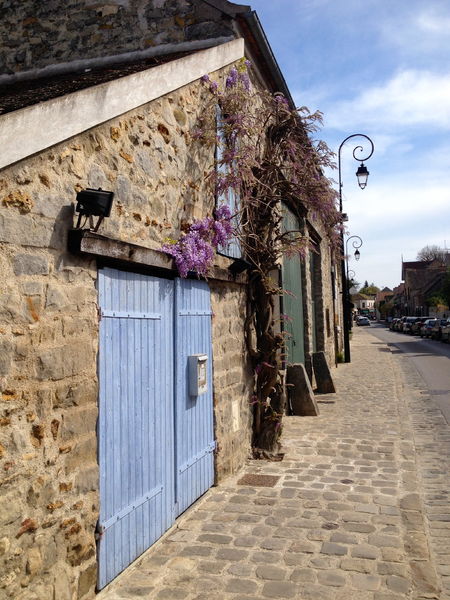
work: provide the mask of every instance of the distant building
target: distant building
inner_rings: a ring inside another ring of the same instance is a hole
[[[402,262],[402,278],[404,281],[404,288],[405,300],[403,306],[404,313],[402,314],[424,316],[429,315],[430,309],[428,300],[434,295],[437,294],[442,286],[445,274],[450,264],[450,253],[447,253],[443,259],[436,259],[424,261],[414,261]]]
[[[354,305],[354,312],[357,314],[370,315],[374,314],[375,295],[369,295],[358,293],[352,296],[352,301]]]
[[[375,310],[375,313],[378,319],[383,318],[390,315],[390,311],[392,307],[392,300],[394,293],[390,288],[386,287],[380,291],[376,293],[374,306]]]

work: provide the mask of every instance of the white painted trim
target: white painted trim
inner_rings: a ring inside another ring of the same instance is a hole
[[[41,151],[102,123],[167,94],[197,80],[205,74],[220,69],[244,56],[244,39],[238,39],[164,64],[156,67],[28,107],[0,116],[0,169]]]

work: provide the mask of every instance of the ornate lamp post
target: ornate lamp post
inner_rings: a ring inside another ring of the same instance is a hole
[[[362,239],[358,236],[354,235],[347,238],[345,242],[345,250],[346,272],[345,304],[347,308],[347,315],[344,311],[344,319],[347,318],[348,322],[348,331],[352,330],[352,317],[350,307],[351,303],[350,290],[350,273],[355,274],[351,271],[349,271],[348,264],[348,245],[349,241],[353,239],[352,245],[355,250],[354,255],[356,261],[360,260],[360,254],[359,249],[363,244]]]
[[[342,215],[342,192],[341,155],[342,148],[347,141],[354,138],[363,138],[370,143],[370,152],[365,156],[358,158],[355,152],[363,152],[364,148],[360,145],[355,146],[353,150],[353,158],[361,163],[356,172],[359,187],[363,190],[366,186],[369,173],[363,161],[368,159],[372,156],[374,149],[374,145],[371,139],[366,134],[352,134],[343,140],[339,147],[338,154],[339,195],[339,209]],[[345,362],[351,362],[350,352],[349,329],[349,314],[348,279],[346,271],[346,261],[344,253],[344,235],[342,227],[341,238],[341,243],[343,255],[341,262],[341,271],[343,291],[342,295],[343,305],[344,346]]]

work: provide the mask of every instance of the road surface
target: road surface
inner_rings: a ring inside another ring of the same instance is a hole
[[[387,344],[391,350],[404,353],[412,362],[424,380],[437,405],[442,412],[448,424],[450,424],[450,345],[439,341],[419,337],[391,331],[382,324],[375,324],[370,326],[370,333]]]

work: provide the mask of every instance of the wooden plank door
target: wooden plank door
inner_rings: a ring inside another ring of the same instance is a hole
[[[175,322],[176,390],[175,418],[176,422],[175,434],[176,476],[176,514],[179,515],[214,483],[214,451],[212,365],[211,316],[210,291],[206,282],[191,280],[176,279]],[[197,396],[189,395],[188,356],[199,354],[207,355],[207,391]]]
[[[214,474],[213,456],[214,447],[213,424],[212,355],[210,289],[205,282],[178,279],[174,281],[106,268],[99,271],[99,302],[101,312],[99,346],[99,408],[98,441],[100,477],[100,510],[98,530],[98,590],[106,585],[158,539],[173,523],[176,518],[213,484]],[[195,354],[207,354],[207,391],[199,396],[189,394],[188,356]]]
[[[99,361],[99,411],[98,440],[100,479],[100,503],[98,555],[99,559],[98,588],[102,588],[161,536],[173,522],[174,491],[173,392],[173,321],[174,281],[111,269],[102,269],[99,273],[99,300],[101,311]]]
[[[285,292],[283,296],[283,312],[286,316],[284,322],[284,330],[287,334],[285,339],[285,343],[287,354],[287,363],[305,363],[304,338],[303,295],[302,290],[302,270],[301,259],[299,255],[295,254],[290,256],[285,255],[283,258],[283,288]],[[299,227],[298,220],[292,212],[285,206],[283,208],[284,213],[283,224],[284,231],[288,231],[299,232]]]

